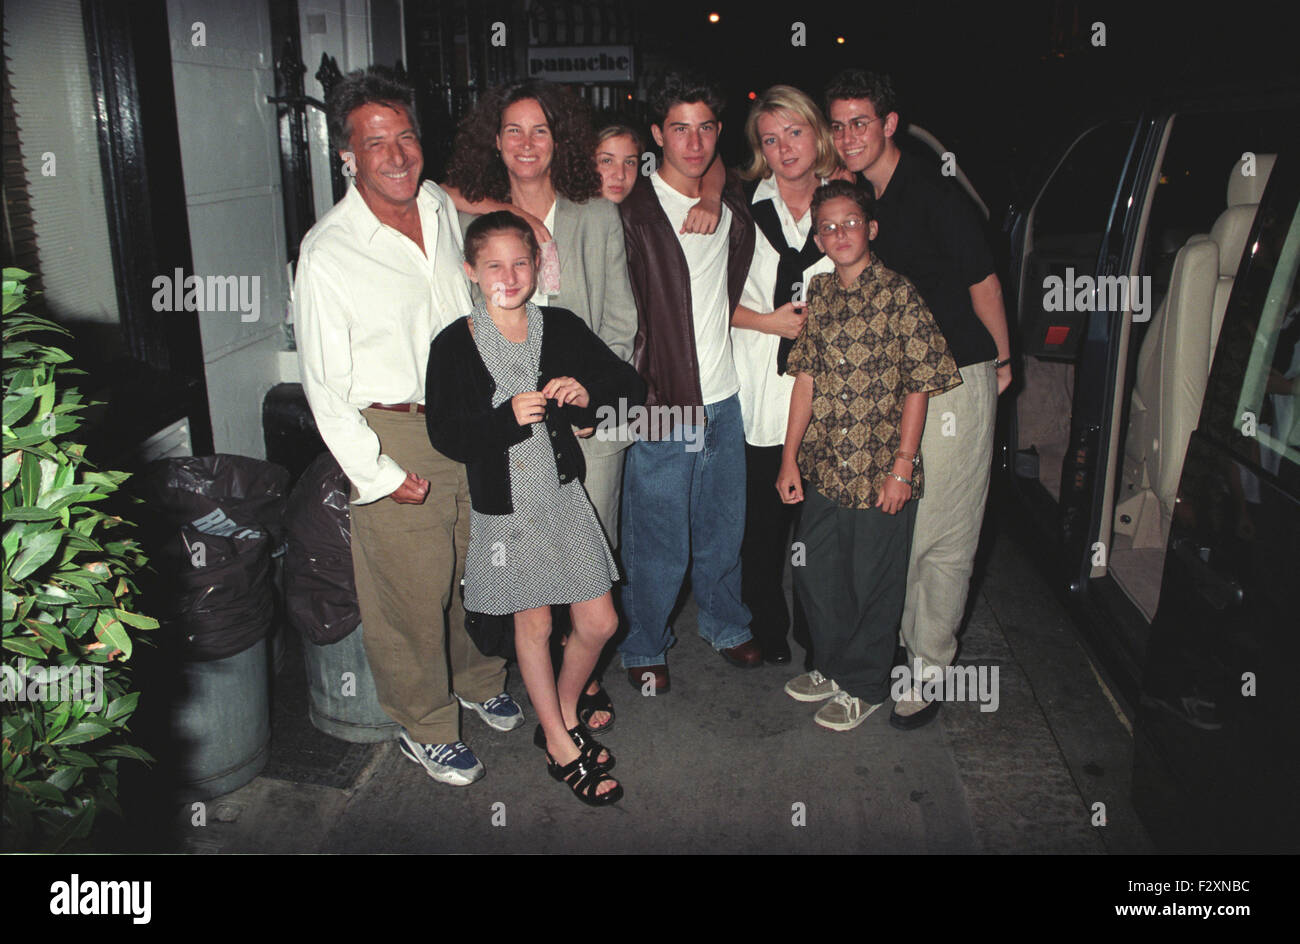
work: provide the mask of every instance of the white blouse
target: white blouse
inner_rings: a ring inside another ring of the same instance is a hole
[[[745,328],[731,327],[734,360],[740,383],[740,398],[746,441],[753,446],[775,446],[784,444],[794,380],[793,376],[776,374],[776,363],[781,336]],[[779,253],[756,226],[755,250],[740,304],[759,313],[773,312],[779,260]],[[805,245],[811,226],[811,211],[796,221],[780,196],[774,176],[758,182],[752,203],[772,198],[787,244],[796,249]],[[802,273],[804,286],[814,274],[833,271],[833,262],[824,256]]]

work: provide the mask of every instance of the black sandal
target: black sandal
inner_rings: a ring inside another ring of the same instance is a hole
[[[577,704],[577,712],[580,723],[589,735],[598,733],[602,735],[611,730],[615,722],[614,706],[608,693],[601,684],[596,694],[588,694],[585,689],[580,695]],[[600,710],[609,713],[609,720],[599,728],[590,728],[589,721],[592,715]]]
[[[600,767],[591,765],[587,757],[583,754],[567,765],[561,766],[547,753],[547,771],[554,779],[566,783],[578,799],[585,804],[592,806],[607,806],[617,802],[623,795],[622,785],[617,783],[613,789],[603,794],[597,794],[596,791],[602,782],[614,780],[606,770]]]
[[[587,759],[592,766],[608,771],[615,766],[615,757],[608,749],[589,735],[584,735],[581,725],[567,731],[582,756]],[[534,735],[534,743],[538,748],[546,750],[548,745],[546,735],[543,726],[538,723]],[[600,762],[597,758],[603,750],[608,756],[606,761]]]

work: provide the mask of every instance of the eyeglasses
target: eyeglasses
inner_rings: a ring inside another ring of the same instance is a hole
[[[817,226],[817,233],[824,238],[832,236],[842,228],[847,232],[851,233],[856,231],[866,225],[866,220],[855,217],[851,217],[838,224],[833,222],[826,222],[822,223]]]
[[[868,119],[860,117],[855,117],[848,122],[848,128],[852,130],[855,136],[865,132],[872,122],[883,120],[879,117]],[[838,122],[831,122],[831,128],[832,136],[837,138],[844,136],[846,129],[845,124]]]

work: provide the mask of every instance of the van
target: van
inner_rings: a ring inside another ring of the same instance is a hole
[[[1155,843],[1168,850],[1258,851],[1300,848],[1300,690],[1285,673],[1300,665],[1300,163],[1300,89],[1290,85],[1169,98],[1084,128],[1024,206],[1008,215],[1008,307],[1014,307],[1019,380],[1002,405],[996,473],[1021,532],[1076,616],[1085,642],[1134,724],[1134,802]]]

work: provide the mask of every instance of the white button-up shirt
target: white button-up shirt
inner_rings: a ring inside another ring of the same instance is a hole
[[[355,187],[316,223],[302,241],[295,283],[295,331],[304,389],[323,440],[358,491],[359,505],[387,497],[403,483],[407,471],[380,450],[380,442],[359,411],[373,404],[423,403],[430,343],[442,329],[472,309],[463,263],[463,248],[456,210],[447,194],[432,182],[424,181],[416,197],[425,251],[396,229],[380,222]]]
[[[794,377],[775,373],[781,336],[734,326],[731,331],[734,360],[740,383],[740,401],[747,443],[756,446],[774,446],[784,444]],[[760,230],[756,228],[755,250],[740,304],[759,313],[773,312],[780,255]],[[811,227],[811,210],[797,222],[780,196],[775,179],[770,177],[759,182],[751,202],[756,203],[769,198],[773,200],[787,245],[798,250],[804,245]],[[803,272],[804,286],[814,274],[833,271],[833,262],[824,256]]]

